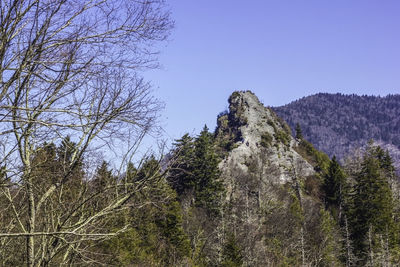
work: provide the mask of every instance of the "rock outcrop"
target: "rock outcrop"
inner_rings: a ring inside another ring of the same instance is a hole
[[[354,158],[349,159],[348,163],[347,177],[342,177],[342,172],[335,162],[329,156],[315,148],[297,127],[297,139],[293,138],[289,126],[270,109],[264,106],[251,91],[233,92],[229,99],[229,110],[220,114],[214,137],[207,154],[214,159],[213,169],[205,164],[200,164],[205,173],[204,178],[214,177],[215,186],[208,187],[205,195],[215,209],[210,213],[201,206],[189,205],[185,214],[186,228],[191,235],[191,243],[202,249],[200,254],[204,266],[340,266],[356,263],[355,256],[361,258],[372,248],[360,247],[360,242],[364,242],[369,231],[368,238],[379,243],[382,235],[377,232],[373,233],[370,222],[357,223],[356,227],[364,228],[359,240],[353,237],[355,233],[360,233],[351,223],[363,216],[363,209],[357,214],[344,212],[343,206],[355,210],[360,201],[349,204],[342,199],[353,198],[354,189],[371,187],[363,181],[363,176],[370,175],[371,168],[381,180],[382,188],[387,197],[386,206],[396,194],[390,194],[390,187],[397,193],[397,184],[393,179],[388,179],[390,186],[386,183],[381,174],[392,175],[387,159],[377,159],[377,155],[364,161],[362,150],[357,150]],[[390,254],[391,248],[383,246],[374,249],[374,255]],[[395,219],[395,206],[391,206],[385,214]],[[385,256],[381,265],[385,265],[389,260]],[[383,146],[390,151],[394,151],[393,147]],[[363,171],[359,170],[363,161]],[[359,247],[353,246],[358,241]],[[216,164],[221,159],[218,165],[219,173]],[[392,262],[399,262],[397,258]],[[221,188],[221,182],[225,189]]]
[[[218,229],[234,233],[246,257],[244,261],[246,266],[269,266],[271,262],[265,260],[269,258],[266,242],[271,241],[265,237],[269,227],[281,227],[283,222],[288,222],[294,217],[290,207],[294,205],[293,199],[297,199],[301,205],[309,206],[310,211],[316,207],[315,203],[310,197],[302,196],[300,183],[307,177],[311,177],[315,174],[314,167],[295,150],[298,143],[291,135],[291,130],[284,121],[277,117],[272,110],[264,106],[251,91],[234,92],[229,99],[229,112],[221,113],[218,118],[218,125],[215,133],[217,142],[221,146],[225,156],[219,165],[226,190],[226,197],[223,218]],[[288,233],[294,241],[287,241],[296,244],[300,230],[292,234]],[[271,215],[271,210],[279,206],[283,213]],[[273,219],[273,223],[267,221]]]
[[[291,131],[285,122],[276,116],[272,110],[264,106],[253,93],[249,91],[233,93],[229,99],[229,113],[221,114],[218,119],[218,126],[216,132],[217,138],[228,143],[230,150],[227,157],[220,163],[220,167],[226,177],[230,177],[234,176],[233,169],[239,169],[244,172],[248,172],[255,171],[256,166],[261,167],[258,171],[262,173],[262,177],[270,182],[282,184],[292,180],[294,171],[300,176],[308,176],[314,173],[313,167],[293,149],[298,143],[291,135]]]

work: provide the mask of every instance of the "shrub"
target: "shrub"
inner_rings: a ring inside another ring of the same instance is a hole
[[[261,140],[260,144],[264,147],[266,148],[270,146],[273,139],[273,137],[267,132],[266,132],[261,135]]]
[[[277,130],[279,131],[275,132],[275,139],[280,142],[284,144],[285,146],[289,146],[290,142],[290,136],[287,134],[288,133],[282,130]]]

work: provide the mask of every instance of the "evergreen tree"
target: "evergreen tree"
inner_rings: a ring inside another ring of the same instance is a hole
[[[301,140],[303,139],[303,136],[301,127],[299,123],[296,123],[295,131],[296,133],[296,139]]]
[[[45,143],[41,146],[37,148],[33,156],[32,163],[32,172],[31,174],[35,183],[39,184],[38,190],[45,190],[49,185],[62,184],[64,185],[59,189],[64,192],[63,197],[72,199],[77,197],[82,189],[81,186],[84,179],[83,160],[72,162],[71,155],[76,145],[67,136],[61,143],[61,144],[57,146],[53,143]]]
[[[97,196],[92,199],[92,205],[93,211],[97,211],[102,209],[106,207],[110,200],[117,192],[117,188],[113,188],[113,185],[115,185],[116,181],[115,177],[113,176],[112,171],[109,167],[107,162],[103,161],[97,169],[91,184],[92,194]]]
[[[106,161],[103,161],[101,165],[97,168],[94,180],[93,181],[95,190],[99,192],[100,192],[110,185],[114,182],[114,177],[113,179],[112,171],[109,169],[108,164]]]
[[[168,180],[172,187],[177,193],[179,197],[184,193],[193,189],[196,183],[193,173],[194,147],[194,142],[193,138],[188,135],[190,134],[184,134],[182,138],[175,141],[174,145],[175,147],[172,153],[172,162],[168,176]]]
[[[204,208],[211,214],[215,215],[219,214],[221,202],[224,191],[223,185],[219,178],[220,178],[220,171],[218,167],[219,160],[215,151],[212,134],[209,132],[207,126],[204,127],[200,134],[195,141],[195,145],[193,165],[193,173],[195,181],[195,202],[196,206]]]
[[[136,176],[138,171],[132,162],[130,162],[127,164],[126,175],[125,173],[125,178],[127,182],[134,182]]]
[[[76,162],[76,166],[71,166],[74,162],[73,156],[76,151],[76,143],[72,142],[69,136],[67,136],[67,137],[63,139],[61,143],[57,148],[57,156],[60,162],[62,162],[65,167],[63,168],[64,172],[69,171],[69,168],[73,168],[77,167],[82,166],[82,160]]]
[[[336,232],[337,227],[334,219],[329,212],[322,208],[321,208],[319,216],[319,230],[321,237],[321,241],[319,245],[322,256],[320,266],[340,266],[339,254],[340,252],[340,244],[337,239],[339,235]]]
[[[388,175],[393,175],[393,174],[395,170],[393,163],[394,164],[392,157],[390,155],[388,150],[386,150],[380,162],[381,162],[381,168],[382,168],[386,171]]]
[[[396,182],[396,173],[393,160],[391,156],[390,155],[388,150],[386,150],[384,155],[381,161],[381,167],[384,171],[384,173],[388,180],[391,190],[395,190],[395,186],[396,188],[399,184],[397,180]]]
[[[38,189],[44,188],[48,185],[54,184],[60,181],[61,177],[62,165],[57,161],[56,148],[55,143],[44,143],[42,146],[37,148],[33,156],[32,163],[32,175],[35,182],[41,185]]]
[[[56,148],[57,160],[59,164],[59,172],[61,172],[61,179],[67,181],[66,184],[67,184],[66,189],[71,198],[76,198],[82,190],[82,186],[84,182],[85,173],[84,168],[83,157],[79,157],[78,161],[76,155],[74,157],[74,153],[76,153],[76,143],[72,142],[69,136],[67,137],[63,139],[60,145]]]
[[[329,165],[327,173],[324,176],[324,181],[322,186],[325,197],[325,202],[326,206],[332,210],[334,214],[333,214],[336,219],[340,220],[343,204],[344,199],[347,194],[346,178],[344,173],[336,159],[335,155],[331,161]],[[335,214],[338,210],[339,214]]]
[[[365,263],[367,259],[372,257],[375,248],[379,242],[378,236],[384,236],[388,239],[392,239],[393,227],[393,219],[392,221],[393,212],[392,193],[390,189],[387,177],[385,175],[385,171],[382,167],[384,166],[383,155],[383,150],[379,147],[371,146],[371,143],[365,155],[362,163],[362,167],[356,178],[356,183],[352,200],[352,208],[350,211],[351,226],[356,255],[361,259],[361,263]]]
[[[221,199],[224,192],[223,185],[219,178],[220,172],[218,167],[219,159],[215,150],[213,135],[209,131],[206,125],[194,141],[187,133],[180,139],[176,140],[175,147],[172,158],[172,162],[169,173],[168,181],[180,197],[190,194],[194,201],[195,206],[203,208],[211,214],[218,214],[220,210]]]
[[[160,171],[161,168],[158,161],[151,155],[137,171],[130,163],[128,166],[132,171],[127,170],[130,180],[140,182],[147,179],[146,185],[141,189],[139,194],[135,194],[129,201],[129,206],[132,208],[122,216],[118,216],[110,226],[111,227],[129,225],[128,229],[120,235],[115,237],[98,247],[108,254],[112,254],[112,259],[108,264],[119,266],[180,266],[183,259],[189,256],[190,248],[190,243],[188,238],[183,229],[182,222],[183,222],[182,211],[175,192],[168,184]],[[147,174],[147,178],[143,177]]]
[[[160,173],[161,167],[158,160],[157,161],[153,155],[151,155],[145,159],[145,161],[143,164],[136,173],[134,177],[133,181],[137,182],[141,182],[147,180],[157,180],[161,179],[161,171]],[[129,171],[133,171],[135,170],[131,170]]]
[[[223,248],[223,260],[221,264],[221,266],[228,267],[235,267],[242,266],[243,262],[243,257],[241,248],[238,246],[237,241],[234,235],[233,234],[229,234]]]
[[[157,214],[155,222],[161,234],[167,245],[166,254],[165,256],[172,255],[179,259],[189,255],[190,249],[190,243],[188,238],[186,234],[183,229],[182,222],[183,224],[183,219],[181,207],[179,203],[176,198],[176,196],[172,189],[165,183],[160,183],[160,190],[162,190],[162,195],[166,196],[171,198],[168,204],[164,204],[159,211],[159,213]],[[174,261],[170,261],[171,265]]]
[[[0,186],[4,186],[8,184],[11,180],[7,175],[6,172],[7,168],[5,165],[0,167]]]

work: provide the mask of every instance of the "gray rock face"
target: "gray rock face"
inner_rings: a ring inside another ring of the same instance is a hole
[[[289,194],[285,188],[299,187],[300,180],[315,173],[314,168],[302,157],[294,149],[298,142],[291,136],[291,132],[287,124],[277,117],[273,111],[263,105],[252,92],[234,92],[229,99],[229,112],[220,114],[218,118],[218,126],[216,132],[216,139],[228,152],[219,166],[222,172],[222,177],[227,191],[223,219],[220,223],[217,233],[223,232],[222,230],[234,233],[242,248],[245,256],[244,261],[244,266],[270,266],[271,263],[267,261],[268,257],[265,240],[266,226],[266,215],[275,206],[280,204],[284,210],[289,204]]]
[[[222,138],[230,133],[235,133],[231,137],[234,141],[233,149],[229,153],[227,157],[220,163],[220,167],[225,177],[231,177],[235,176],[233,172],[241,171],[245,173],[256,172],[269,182],[282,184],[291,180],[294,175],[303,176],[308,176],[314,173],[314,168],[293,149],[297,142],[291,135],[291,131],[285,123],[277,117],[271,109],[265,107],[251,91],[233,93],[229,100],[229,114],[222,115],[219,119],[219,124],[217,130],[217,137]],[[224,124],[226,118],[229,122]]]

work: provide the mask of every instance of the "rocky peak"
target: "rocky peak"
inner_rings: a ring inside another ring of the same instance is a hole
[[[244,173],[257,172],[262,180],[275,183],[284,183],[291,180],[294,175],[308,176],[314,173],[313,167],[293,149],[297,142],[291,135],[290,129],[284,121],[277,117],[275,113],[269,108],[265,107],[253,93],[249,91],[241,91],[232,93],[229,99],[229,112],[222,113],[218,118],[218,124],[216,132],[216,136],[229,152],[220,165],[225,177],[231,178],[235,176],[233,172],[239,170]]]
[[[223,147],[225,154],[224,160],[220,162],[221,177],[225,185],[226,191],[224,218],[219,227],[229,229],[237,233],[237,237],[245,247],[248,258],[248,266],[267,266],[265,251],[267,251],[266,244],[262,231],[265,220],[265,211],[271,207],[271,203],[281,203],[282,207],[288,206],[291,198],[285,188],[294,188],[298,198],[303,203],[311,201],[301,198],[300,181],[308,176],[315,174],[314,169],[303,157],[296,152],[294,148],[298,145],[296,140],[291,136],[290,128],[270,109],[264,106],[252,92],[248,91],[233,92],[229,99],[229,111],[222,113],[218,116],[218,126],[216,130],[216,142]]]

